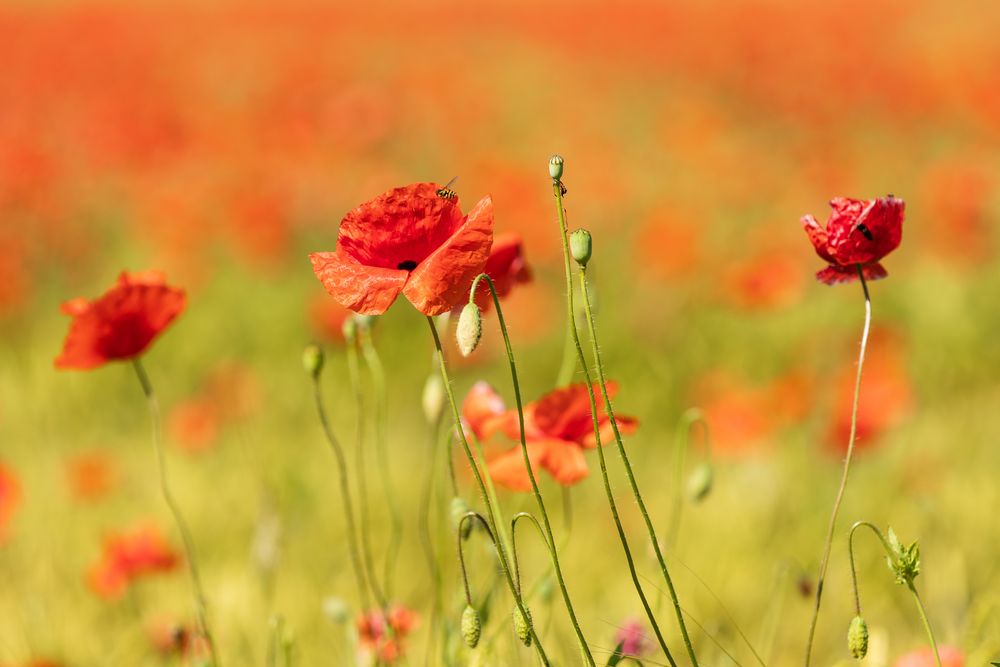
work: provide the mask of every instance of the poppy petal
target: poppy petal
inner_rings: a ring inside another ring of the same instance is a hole
[[[473,385],[463,402],[461,407],[462,419],[479,439],[486,439],[495,432],[500,424],[497,419],[503,418],[506,408],[503,399],[489,383],[480,381]]]
[[[509,450],[491,461],[487,466],[489,473],[495,482],[511,490],[524,492],[531,490],[530,478],[524,463],[523,454],[519,445]],[[548,453],[549,441],[528,442],[527,447],[528,457],[537,479],[538,470],[543,467]]]
[[[802,224],[817,254],[826,261],[831,263],[835,261],[828,250],[828,238],[827,231],[819,223],[813,215],[808,214],[801,217]]]
[[[577,444],[559,440],[552,440],[547,448],[547,454],[542,465],[550,472],[557,482],[565,486],[573,485],[589,475],[589,470],[582,450]]]
[[[402,290],[409,274],[405,271],[363,265],[349,255],[338,251],[332,252],[318,252],[310,254],[310,260],[315,274],[330,294],[342,305],[358,313],[372,315],[384,313],[394,301]]]
[[[856,265],[838,266],[840,265],[831,265],[819,271],[816,275],[817,280],[828,285],[850,282],[858,279],[858,275]],[[882,279],[888,276],[886,269],[879,263],[862,264],[862,272],[866,281],[872,281]]]
[[[488,258],[492,241],[493,205],[490,197],[485,197],[471,210],[466,220],[453,235],[432,253],[413,270],[403,290],[404,294],[421,313],[431,316],[446,312],[468,299],[468,291],[475,276],[482,272]]]
[[[633,417],[615,414],[615,419],[619,432],[622,436],[632,434],[637,430],[639,423],[638,419]],[[614,433],[610,418],[603,417],[599,424],[600,438],[603,445],[614,440]],[[584,437],[582,443],[585,448],[596,448],[596,439],[592,431]]]

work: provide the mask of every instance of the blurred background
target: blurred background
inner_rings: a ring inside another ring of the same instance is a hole
[[[862,394],[859,455],[840,522],[891,523],[904,541],[920,539],[925,562],[920,585],[941,642],[962,648],[972,666],[1000,656],[1000,527],[996,524],[1000,379],[1000,231],[1000,3],[784,0],[455,3],[85,2],[4,2],[0,27],[0,470],[0,665],[21,666],[43,658],[60,665],[161,664],[148,635],[192,618],[183,570],[143,582],[122,601],[101,600],[86,580],[107,536],[152,521],[178,544],[156,488],[145,406],[126,365],[88,373],[57,372],[51,367],[67,328],[60,301],[103,293],[122,269],[158,268],[189,293],[189,309],[149,353],[146,364],[163,400],[176,492],[191,519],[226,664],[262,663],[269,618],[280,613],[295,633],[298,664],[346,664],[344,630],[323,611],[325,599],[352,595],[332,459],[321,437],[298,356],[310,339],[329,344],[328,391],[336,429],[350,443],[355,421],[338,334],[344,317],[312,274],[306,255],[335,247],[338,220],[353,206],[399,184],[452,179],[466,209],[487,193],[495,199],[497,231],[520,233],[535,281],[514,291],[506,307],[528,399],[552,390],[562,351],[564,322],[559,239],[546,164],[554,151],[564,155],[569,223],[595,235],[593,273],[604,354],[624,412],[644,422],[629,442],[650,504],[667,525],[674,428],[686,407],[702,407],[711,427],[716,485],[708,499],[686,511],[673,557],[684,605],[739,661],[754,660],[703,579],[753,641],[770,645],[773,665],[796,664],[803,651],[810,602],[802,592],[815,572],[847,433],[855,357],[864,313],[857,284],[828,288],[812,279],[821,266],[798,223],[805,212],[825,220],[831,196],[867,198],[893,193],[908,203],[903,243],[884,263],[891,277],[872,285],[874,331]],[[595,643],[608,649],[623,619],[639,616],[596,474],[573,489],[575,525],[564,558],[582,622]],[[390,378],[392,475],[404,507],[415,505],[429,448],[419,397],[432,360],[421,317],[401,301],[378,323],[375,336]],[[873,543],[862,540],[859,565],[876,666],[923,644],[921,629],[903,589],[894,585]],[[842,637],[852,614],[845,539],[835,544],[817,646],[820,665],[847,656]],[[409,512],[397,596],[423,618],[412,639],[411,662],[423,664],[430,585]],[[513,400],[492,318],[483,349],[456,369],[459,392],[486,378]],[[449,604],[459,593],[444,493],[434,519]],[[570,629],[556,604],[549,636],[567,665],[575,659]],[[501,631],[498,664],[530,664]],[[387,542],[388,518],[376,503],[372,523],[376,548]],[[728,664],[727,655],[699,634],[705,664]],[[508,510],[531,506],[530,497],[503,493]],[[641,526],[629,499],[626,520],[641,545]],[[543,489],[558,507],[559,490],[549,479]]]

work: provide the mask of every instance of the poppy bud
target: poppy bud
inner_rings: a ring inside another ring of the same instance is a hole
[[[437,424],[441,417],[443,411],[445,394],[443,382],[441,378],[438,374],[430,374],[425,383],[422,396],[422,405],[425,417],[430,425]]]
[[[467,503],[460,497],[456,496],[451,500],[450,511],[451,517],[454,529],[460,531],[462,539],[468,539],[473,527],[473,521],[462,521],[463,517],[472,510]]]
[[[530,610],[525,607],[525,615],[522,615],[519,607],[515,606],[513,614],[513,624],[516,636],[527,648],[531,645],[532,638],[530,630],[532,621]]]
[[[321,373],[324,363],[324,354],[322,348],[316,344],[310,344],[305,347],[302,358],[303,366],[307,373],[314,379],[318,379]]]
[[[569,242],[572,258],[581,266],[586,266],[590,259],[592,254],[592,238],[589,232],[584,229],[576,229],[570,235]]]
[[[462,615],[461,624],[461,630],[464,641],[470,648],[474,648],[478,645],[481,634],[481,621],[478,612],[471,605],[467,605]]]
[[[563,158],[559,155],[552,155],[549,162],[549,173],[551,178],[555,180],[560,180],[563,174]]]
[[[477,347],[481,338],[482,332],[482,324],[480,311],[478,307],[475,303],[467,303],[461,312],[456,330],[456,337],[459,349],[462,355],[466,357],[470,355]]]
[[[868,648],[869,633],[867,625],[864,619],[860,616],[855,616],[850,623],[848,634],[848,647],[853,657],[860,660],[866,656]]]
[[[711,465],[707,463],[701,463],[692,472],[687,481],[687,490],[689,498],[694,502],[700,502],[709,494],[712,488],[714,475]]]

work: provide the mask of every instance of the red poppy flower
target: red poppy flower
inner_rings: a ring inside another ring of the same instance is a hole
[[[484,197],[465,217],[461,214],[457,196],[439,196],[440,186],[432,183],[420,183],[393,189],[349,212],[341,222],[336,251],[311,253],[310,257],[314,272],[332,296],[344,306],[362,314],[380,314],[386,311],[401,292],[424,315],[437,315],[450,310],[467,299],[472,280],[485,268],[492,242],[493,209],[491,197]]]
[[[80,500],[91,501],[99,499],[109,493],[115,484],[115,473],[114,468],[108,456],[100,452],[91,452],[77,455],[67,463],[67,475],[70,489],[74,497]]]
[[[582,450],[597,447],[586,384],[575,384],[551,392],[524,407],[526,445],[533,470],[545,469],[562,485],[573,485],[590,474]],[[531,487],[522,452],[518,445],[489,462],[488,468],[495,481],[513,490],[528,491]],[[508,438],[520,440],[517,410],[509,410],[500,415],[480,421],[485,437],[498,430],[503,431]],[[610,421],[599,402],[598,413],[601,441],[605,443],[614,437]],[[615,415],[619,429],[622,434],[633,433],[639,422],[631,417]],[[612,397],[617,391],[617,385],[609,382],[608,390]],[[600,402],[600,385],[594,385]]]
[[[374,653],[380,662],[391,663],[402,657],[404,652],[404,642],[408,634],[416,627],[419,617],[415,612],[401,605],[396,604],[388,612],[388,617],[380,610],[372,610],[358,617],[357,626],[360,646],[365,650]],[[391,636],[386,631],[387,624],[392,630]]]
[[[522,241],[519,235],[511,233],[505,233],[496,237],[483,272],[491,278],[499,298],[503,298],[509,294],[515,285],[530,282],[532,274],[523,256]],[[488,285],[482,283],[477,287],[476,302],[482,311],[487,311],[493,304]]]
[[[7,526],[16,508],[20,501],[20,487],[12,472],[4,465],[0,462],[0,545],[6,540],[7,532]]]
[[[833,210],[824,229],[811,214],[802,217],[801,221],[818,255],[831,265],[816,274],[817,279],[827,284],[846,282],[857,278],[857,265],[861,265],[865,280],[873,280],[887,277],[887,270],[878,262],[900,244],[905,205],[904,200],[889,196],[868,201],[837,197],[829,202]]]
[[[56,368],[84,370],[98,367],[110,361],[131,359],[145,351],[156,337],[182,312],[186,303],[186,296],[183,290],[167,286],[163,274],[155,271],[131,274],[123,271],[114,287],[94,302],[79,298],[63,303],[61,311],[74,318],[60,355],[55,361]]]
[[[171,571],[179,564],[179,558],[160,531],[153,526],[144,524],[128,532],[110,536],[105,542],[101,560],[89,571],[89,582],[94,592],[107,599],[115,599],[121,596],[132,581],[139,577],[154,573]]]
[[[899,658],[893,667],[935,667],[937,663],[932,649],[928,647],[910,652]],[[962,651],[952,646],[943,645],[938,647],[938,653],[940,657],[942,667],[964,667],[966,657]]]

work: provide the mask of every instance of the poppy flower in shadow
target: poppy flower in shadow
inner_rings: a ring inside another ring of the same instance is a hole
[[[493,282],[498,297],[503,298],[510,294],[515,285],[530,282],[532,275],[531,271],[524,258],[521,237],[513,233],[507,233],[496,236],[483,272],[487,274]],[[488,285],[482,282],[477,287],[477,291],[475,299],[481,310],[486,311],[492,307],[493,303]]]
[[[447,312],[466,299],[473,278],[485,269],[493,238],[493,209],[491,197],[485,197],[464,217],[461,212],[457,196],[433,183],[419,183],[393,189],[349,212],[341,222],[336,251],[310,254],[314,272],[330,294],[342,305],[362,314],[382,314],[401,293],[423,314],[430,316]]]
[[[4,464],[0,463],[0,546],[7,538],[7,527],[10,520],[20,501],[20,486],[13,474]]]
[[[134,580],[147,575],[171,571],[179,565],[179,557],[162,534],[154,525],[143,524],[127,532],[110,536],[105,542],[102,557],[89,571],[88,579],[92,590],[100,596],[107,599],[118,599]]]
[[[833,210],[824,229],[810,213],[802,217],[801,222],[818,255],[830,265],[816,274],[817,279],[827,284],[846,282],[857,279],[857,266],[860,264],[865,280],[882,279],[889,274],[878,261],[900,245],[905,206],[904,201],[893,196],[889,196],[868,201],[838,197],[831,200],[830,205]]]
[[[183,311],[186,304],[185,291],[165,285],[165,276],[156,270],[139,273],[122,273],[113,287],[101,297],[93,301],[79,298],[64,303],[61,308],[63,313],[74,317],[60,355],[55,361],[55,366],[60,369],[86,370],[98,367],[110,361],[132,359],[144,352],[158,335]]]
[[[579,482],[590,473],[583,452],[597,446],[586,384],[574,384],[551,392],[524,407],[525,437],[529,459],[533,470],[546,469],[558,483],[568,486]],[[519,445],[493,459],[487,466],[495,481],[513,490],[527,491],[532,488]],[[492,430],[502,431],[509,439],[520,440],[520,432],[516,410],[510,410],[486,422]],[[614,437],[610,420],[601,406],[600,385],[595,385],[598,401],[598,421],[602,443],[606,443]],[[638,427],[638,421],[632,417],[616,415],[619,432],[630,435]],[[608,383],[609,394],[613,397],[617,392],[616,383]]]

